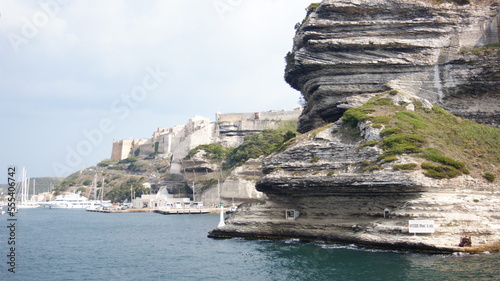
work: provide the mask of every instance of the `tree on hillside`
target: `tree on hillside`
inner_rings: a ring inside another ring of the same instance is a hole
[[[132,178],[126,181],[119,186],[115,187],[109,192],[105,196],[106,199],[116,203],[123,202],[127,200],[131,203],[131,188],[134,195],[135,193],[135,197],[139,197],[143,194],[149,193],[149,190],[142,185],[147,181],[143,176],[143,178],[137,179]]]

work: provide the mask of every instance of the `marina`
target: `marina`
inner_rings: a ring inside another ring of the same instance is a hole
[[[405,252],[363,249],[351,245],[310,243],[303,243],[295,239],[279,241],[232,239],[209,239],[206,234],[219,222],[219,215],[214,214],[160,217],[153,212],[131,213],[124,215],[104,215],[77,209],[58,209],[39,208],[21,210],[16,215],[19,225],[16,247],[18,264],[16,273],[8,275],[5,266],[0,274],[0,280],[22,281],[29,280],[190,280],[438,280],[497,280],[500,266],[500,254],[466,255],[429,255]],[[4,215],[0,219],[5,227],[8,218]],[[7,245],[3,242],[1,250],[5,250]],[[7,257],[2,257],[3,264]]]

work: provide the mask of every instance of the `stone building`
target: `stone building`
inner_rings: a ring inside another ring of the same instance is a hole
[[[298,108],[292,111],[275,111],[244,113],[236,113],[216,114],[216,121],[212,123],[209,119],[199,116],[195,116],[188,121],[185,125],[178,125],[168,128],[157,128],[150,139],[144,139],[132,140],[128,139],[113,142],[113,146],[111,160],[122,160],[132,156],[149,155],[166,159],[180,160],[186,156],[190,150],[200,145],[214,143],[219,143],[227,147],[236,147],[242,143],[244,136],[259,132],[265,129],[270,129],[279,127],[284,121],[296,121],[301,113],[302,108]]]

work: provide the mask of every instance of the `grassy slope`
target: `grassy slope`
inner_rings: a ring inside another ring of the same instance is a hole
[[[421,106],[420,101],[414,100],[415,111],[406,110],[407,104],[399,106],[393,105],[391,98],[380,95],[362,106],[346,111],[343,118],[349,126],[354,126],[361,121],[371,121],[375,127],[382,127],[383,140],[379,142],[367,143],[367,145],[377,145],[384,149],[384,153],[378,163],[372,163],[372,165],[383,164],[384,158],[388,161],[395,160],[395,156],[402,154],[411,154],[425,159],[430,164],[436,166],[450,166],[461,172],[456,175],[469,172],[473,176],[482,176],[486,174],[499,175],[498,163],[500,163],[500,129],[486,126],[455,116],[436,106],[430,109]],[[391,92],[393,96],[399,93]]]

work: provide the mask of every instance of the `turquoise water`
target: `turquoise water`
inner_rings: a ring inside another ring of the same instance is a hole
[[[295,241],[253,241],[238,239],[221,240],[206,238],[207,233],[218,223],[218,215],[175,215],[167,216],[151,213],[107,214],[86,212],[82,210],[24,209],[17,214],[16,243],[16,274],[9,273],[7,263],[8,235],[6,215],[1,215],[0,244],[1,255],[0,280],[294,280],[496,280],[500,280],[500,254],[459,256],[449,255],[430,255],[401,252],[362,249],[347,245],[306,244]]]

